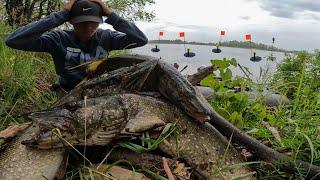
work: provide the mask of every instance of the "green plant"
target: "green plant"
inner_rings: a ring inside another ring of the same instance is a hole
[[[53,64],[48,56],[40,53],[23,52],[11,49],[5,45],[6,34],[12,29],[0,23],[0,27],[4,33],[0,37],[1,40],[0,45],[0,116],[2,120],[0,123],[0,130],[4,129],[11,123],[19,123],[25,119],[17,118],[21,115],[29,112],[47,108],[56,98],[54,93],[49,88],[51,84],[55,81],[55,76]]]
[[[247,68],[238,65],[244,73],[246,77],[238,77],[233,75],[231,70],[237,64],[234,59],[229,60],[225,59],[219,60],[213,60],[212,64],[216,65],[219,69],[218,73],[212,74],[201,81],[201,85],[210,87],[214,90],[214,94],[209,101],[216,111],[244,131],[262,141],[266,141],[271,142],[273,148],[283,152],[289,153],[293,157],[300,160],[308,161],[316,165],[320,165],[320,80],[320,53],[317,51],[312,54],[306,52],[302,52],[295,55],[290,55],[279,65],[275,74],[271,76],[263,75],[261,81],[253,81],[250,73]],[[280,105],[276,107],[268,107],[263,102],[265,96],[262,91],[266,85],[271,92],[278,92],[288,97],[292,101],[291,105],[287,106]],[[259,172],[266,177],[270,177],[277,176],[281,177],[285,176],[282,172],[267,169],[259,168]],[[271,131],[262,124],[261,120],[267,121],[272,127],[276,128],[281,136],[280,141],[275,139]],[[307,172],[301,172],[295,176],[303,178]],[[253,91],[254,97],[248,90]],[[235,86],[239,91],[233,90]]]
[[[139,145],[134,143],[123,141],[125,142],[118,142],[117,144],[121,146],[122,147],[127,148],[135,152],[140,153],[148,152],[156,149],[158,145],[175,131],[175,126],[172,124],[170,123],[166,124],[166,125],[157,139],[153,139],[149,137],[149,133],[147,132],[143,133],[139,139],[141,140],[141,144],[143,145]]]

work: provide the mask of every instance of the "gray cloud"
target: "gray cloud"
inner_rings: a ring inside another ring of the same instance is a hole
[[[272,15],[278,17],[294,19],[299,18],[305,18],[318,20],[320,17],[320,1],[316,0],[260,0],[261,4],[260,7],[265,10],[270,12],[271,14]],[[304,14],[309,14],[307,15]]]
[[[239,18],[243,20],[250,20],[250,17],[248,16],[240,16]]]

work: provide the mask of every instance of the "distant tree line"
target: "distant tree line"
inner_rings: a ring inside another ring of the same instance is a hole
[[[234,41],[229,41],[223,42],[222,41],[221,46],[232,47],[250,48],[261,49],[263,50],[274,51],[286,52],[286,50],[272,46],[261,43],[250,42],[246,41],[240,41],[232,40]]]
[[[227,47],[246,48],[251,48],[264,50],[282,52],[291,52],[284,49],[279,48],[270,46],[271,45],[266,45],[261,43],[257,43],[244,41],[240,41],[232,40],[234,41],[229,41],[221,42],[221,46]],[[149,43],[166,44],[184,44],[184,41],[180,40],[181,39],[178,39],[174,40],[150,40]],[[216,43],[209,43],[197,42],[191,41],[193,42],[186,42],[186,44],[203,45],[217,46],[216,45]]]

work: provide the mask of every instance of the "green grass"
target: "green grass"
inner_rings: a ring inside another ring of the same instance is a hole
[[[2,31],[0,38],[0,107],[0,131],[12,123],[19,123],[25,119],[17,118],[22,114],[46,108],[56,99],[55,95],[49,90],[50,85],[54,82],[55,79],[53,63],[48,55],[37,53],[24,52],[11,49],[5,45],[5,39],[7,34],[12,30],[1,24],[0,23],[0,28]]]
[[[217,92],[210,102],[216,111],[237,126],[256,138],[262,141],[270,141],[274,149],[291,154],[292,157],[320,166],[320,53],[316,52],[312,54],[303,52],[296,55],[288,56],[286,60],[277,68],[277,72],[271,77],[264,77],[268,80],[260,80],[261,84],[254,82],[247,78],[233,77],[227,69],[235,63],[231,59],[228,64],[226,60],[216,60],[212,62],[222,68],[220,74],[223,80],[222,82],[216,81],[213,74],[202,81],[202,85],[209,86]],[[278,92],[290,98],[292,103],[288,106],[280,106],[276,108],[272,108],[265,106],[262,102],[263,98],[250,99],[246,92],[235,93],[227,91],[226,87],[236,86],[244,87],[248,87],[259,90],[264,86],[268,86],[272,92]],[[281,135],[281,141],[276,140],[272,133],[261,123],[261,119],[267,121],[271,126],[276,127]],[[303,178],[303,174],[298,176]]]
[[[141,140],[141,145],[133,143],[126,141],[116,143],[121,147],[129,149],[137,153],[144,153],[152,151],[157,149],[157,146],[161,143],[168,137],[176,130],[174,124],[168,123],[166,125],[157,139],[153,139],[149,137],[149,133],[147,132],[143,133],[139,139]]]

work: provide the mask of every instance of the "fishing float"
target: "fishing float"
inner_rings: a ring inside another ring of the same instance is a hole
[[[275,40],[275,37],[273,37],[272,39],[271,52],[270,58],[269,56],[267,59],[267,60],[271,61],[275,61],[276,58],[273,53]]]
[[[252,45],[252,39],[251,34],[246,34],[245,37],[246,41],[249,41],[251,50],[251,56],[250,60],[253,62],[258,62],[262,60],[263,59],[259,56],[257,56],[255,51],[253,50]]]
[[[216,48],[212,49],[212,52],[215,53],[221,53],[222,51],[222,50],[218,48],[221,46],[221,41],[223,36],[224,38],[225,34],[225,31],[220,31],[220,37],[219,41],[216,45]]]
[[[160,50],[157,44],[155,44],[155,47],[150,50],[153,52],[160,52]],[[158,37],[159,41],[160,43],[161,37],[163,37],[164,33],[163,31],[162,31],[160,32],[159,33],[159,39]]]
[[[186,32],[180,32],[179,34],[180,38],[184,39],[183,40],[184,48],[185,51],[184,56],[190,58],[194,57],[196,54],[193,52],[192,52],[190,48],[186,48],[185,33]]]

